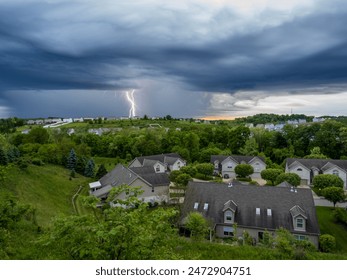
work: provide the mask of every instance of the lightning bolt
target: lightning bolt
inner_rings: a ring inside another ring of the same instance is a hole
[[[126,91],[126,95],[127,99],[129,102],[131,106],[129,112],[129,118],[131,118],[135,117],[136,113],[135,112],[135,102],[134,97],[133,95],[135,90],[133,90],[129,93],[130,92]]]

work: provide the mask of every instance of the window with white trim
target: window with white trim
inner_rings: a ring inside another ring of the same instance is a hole
[[[333,175],[339,176],[339,171],[337,170],[333,170]]]
[[[295,234],[294,236],[296,240],[302,241],[307,240],[307,237],[304,235],[297,235]]]
[[[302,171],[302,168],[297,168],[297,171],[300,171],[298,172]]]
[[[225,211],[224,215],[224,219],[225,223],[232,223],[233,221],[233,212],[230,210],[226,210],[228,211]]]
[[[304,227],[304,219],[302,218],[297,218],[296,221],[296,227],[299,229],[303,229]]]
[[[231,227],[223,227],[223,232],[224,236],[231,236],[235,235],[233,233],[234,229]]]
[[[160,166],[158,164],[156,167],[156,172],[160,172]]]

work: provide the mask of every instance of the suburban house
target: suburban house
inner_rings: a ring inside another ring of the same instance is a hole
[[[105,201],[107,198],[109,193],[112,189],[124,184],[134,187],[141,187],[143,193],[137,197],[143,201],[148,202],[159,202],[168,201],[169,185],[170,183],[168,173],[155,173],[151,167],[140,167],[130,168],[126,167],[119,163],[114,169],[109,172],[98,181],[90,183],[90,194],[101,199],[101,201]]]
[[[222,183],[200,182],[189,182],[185,196],[185,200],[182,208],[181,223],[183,227],[187,216],[192,212],[196,211],[201,213],[210,222],[217,237],[224,238],[234,236],[240,237],[245,230],[251,235],[255,243],[260,241],[263,237],[265,231],[272,233],[277,229],[282,227],[288,230],[299,240],[308,240],[318,247],[318,241],[320,233],[316,213],[313,197],[310,189],[298,189],[283,187],[278,187],[246,185],[236,182],[226,184]]]
[[[261,178],[260,174],[262,170],[266,169],[266,165],[265,161],[262,157],[254,156],[248,156],[232,155],[228,156],[222,155],[211,155],[211,162],[214,166],[214,174],[221,174],[223,178],[235,178],[236,176],[235,171],[235,167],[239,164],[248,164],[252,166],[255,172],[250,176],[253,178]]]
[[[291,158],[286,159],[286,166],[285,173],[295,173],[300,176],[302,185],[310,185],[313,181],[313,177],[319,174],[333,174],[339,176],[343,180],[344,184],[344,189],[347,190],[347,160],[342,160],[320,159],[307,159]]]
[[[186,161],[179,156],[179,154],[175,153],[167,153],[169,154],[165,154],[146,156],[137,157],[129,164],[129,168],[144,167],[152,167],[155,173],[160,173],[169,172],[175,170],[179,170],[181,167],[186,165]]]

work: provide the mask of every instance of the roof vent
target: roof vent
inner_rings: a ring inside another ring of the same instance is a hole
[[[228,185],[229,188],[233,187],[232,183],[230,182]]]

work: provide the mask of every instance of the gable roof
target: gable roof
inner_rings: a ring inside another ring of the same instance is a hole
[[[291,158],[287,158],[286,161],[288,167],[290,167],[293,163],[298,162],[303,165],[309,169],[311,169],[314,167],[315,167],[321,170],[329,163],[337,166],[344,170],[347,170],[347,160],[343,160],[323,159],[309,159]]]
[[[260,228],[272,230],[283,227],[291,231],[294,231],[290,209],[297,205],[304,210],[307,221],[306,233],[311,234],[319,234],[319,229],[312,193],[310,189],[299,189],[297,193],[290,191],[290,188],[284,187],[275,187],[265,186],[261,187],[248,185],[243,185],[234,182],[233,187],[228,187],[228,185],[221,183],[199,182],[189,182],[185,195],[185,199],[182,210],[182,219],[188,215],[188,213],[194,211],[193,207],[195,202],[199,203],[198,211],[202,213],[215,224],[224,224],[223,211],[226,203],[231,200],[237,205],[235,217],[235,221],[239,226],[253,228]],[[200,207],[205,203],[209,203],[209,212],[204,212]],[[267,216],[267,209],[271,209],[272,216]],[[260,215],[256,215],[256,208],[260,208]]]
[[[163,163],[169,163],[164,159],[167,158],[168,158],[169,161],[171,161],[173,160],[169,158],[178,158],[184,161],[180,156],[179,154],[175,153],[169,153],[165,154],[153,155],[147,156],[143,156],[135,158],[141,163],[139,164],[144,165],[144,161],[147,160],[159,161]]]
[[[118,164],[117,166],[105,175],[99,180],[102,186],[110,185],[113,186],[117,186],[121,184],[125,184],[129,185],[135,180],[138,178],[138,175],[131,170],[121,164]]]
[[[244,161],[245,162],[248,164],[257,158],[258,159],[265,163],[265,159],[261,157],[256,156],[252,156],[234,155],[228,155],[230,156],[224,155],[212,155],[211,158],[210,162],[213,163],[216,161],[217,161],[220,163],[229,158],[233,160],[239,164]]]
[[[300,215],[304,217],[306,220],[307,218],[306,213],[300,206],[296,205],[294,206],[290,209],[290,212],[293,218],[294,218]]]

